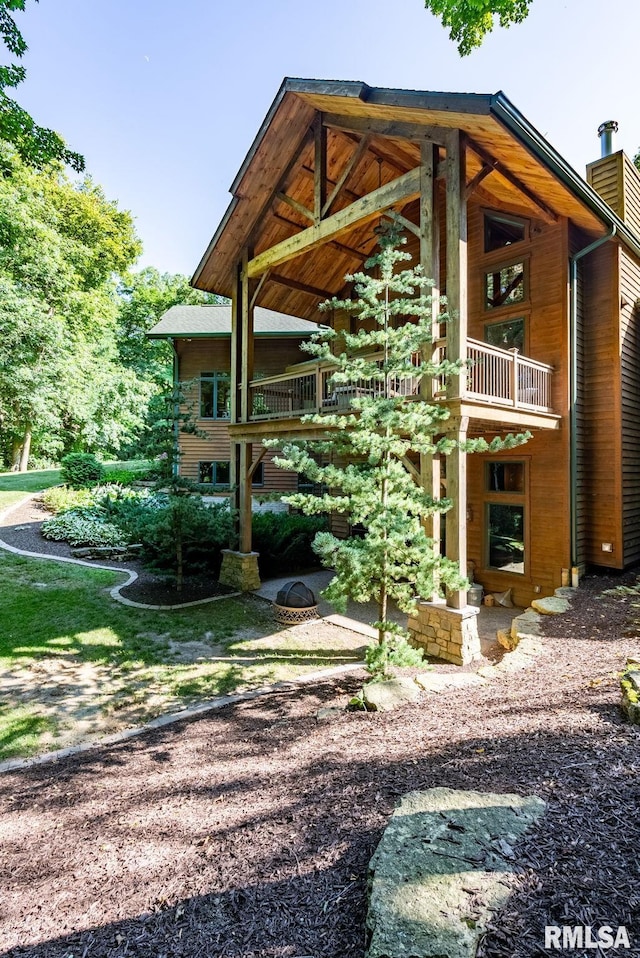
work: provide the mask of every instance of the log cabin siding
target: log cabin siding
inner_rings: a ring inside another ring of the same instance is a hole
[[[583,260],[577,262],[575,299],[576,303],[576,399],[575,419],[576,423],[576,542],[578,567],[583,567],[587,560],[587,539],[589,519],[589,505],[586,489],[589,467],[585,441],[587,425],[585,385],[586,339],[585,316],[585,281]],[[570,249],[572,256],[586,245],[581,234],[574,230],[570,230]]]
[[[227,421],[199,418],[199,379],[203,372],[224,372],[230,370],[230,338],[205,339],[177,340],[176,345],[179,363],[179,378],[183,386],[185,401],[181,407],[183,413],[188,412],[193,419],[198,432],[206,435],[180,433],[180,474],[197,481],[199,477],[199,462],[230,461],[231,448]],[[277,375],[287,366],[303,361],[309,357],[300,350],[301,339],[257,338],[255,344],[255,377]],[[264,457],[264,485],[255,487],[255,494],[271,492],[286,492],[297,489],[297,475],[278,468],[272,461],[276,451],[268,450]],[[253,451],[254,459],[261,453],[261,447],[256,445]]]
[[[622,508],[620,404],[614,398],[620,395],[620,365],[617,315],[619,246],[612,242],[598,248],[583,260],[585,305],[584,318],[584,376],[583,380],[584,428],[581,438],[581,455],[584,460],[583,478],[588,520],[585,540],[586,562],[617,568],[622,567]],[[602,552],[602,542],[613,542],[614,553]]]
[[[624,219],[623,152],[617,152],[601,158],[587,165],[587,181],[592,187],[621,219]]]
[[[622,153],[622,158],[624,210],[624,220],[636,233],[640,233],[640,173],[635,166],[631,159]]]
[[[640,335],[638,327],[638,299],[640,295],[640,266],[625,250],[620,249],[620,338],[622,458],[622,516],[624,536],[623,557],[624,566],[640,560]]]

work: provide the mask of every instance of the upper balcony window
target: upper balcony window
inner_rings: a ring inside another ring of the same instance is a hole
[[[485,342],[491,345],[505,349],[518,349],[519,352],[523,352],[525,340],[525,321],[524,317],[520,317],[496,323],[488,323],[485,327]]]
[[[200,377],[200,418],[207,419],[230,419],[231,394],[230,377],[228,373],[214,372],[203,372]]]
[[[485,272],[484,281],[484,303],[485,309],[495,309],[523,302],[526,298],[526,281],[525,262],[521,261],[513,264]]]
[[[526,221],[493,213],[486,213],[484,219],[484,251],[487,253],[510,246],[527,238],[527,226]]]

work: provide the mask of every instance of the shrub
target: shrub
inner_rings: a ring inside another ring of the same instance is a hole
[[[306,569],[319,566],[319,560],[312,546],[316,533],[328,529],[327,517],[308,516],[286,513],[263,512],[253,515],[253,547],[259,554],[259,564],[260,574],[265,577],[292,572],[297,573]]]
[[[121,530],[102,516],[90,510],[79,510],[69,510],[45,521],[42,526],[42,534],[46,538],[58,541],[66,541],[72,546],[124,546],[126,542]]]
[[[92,454],[84,453],[70,453],[61,460],[61,477],[65,483],[75,489],[89,487],[102,481],[105,475],[104,467]]]
[[[45,491],[43,495],[43,500],[46,507],[55,514],[61,513],[69,510],[81,507],[88,507],[94,504],[94,495],[92,491],[88,489],[72,489],[67,486],[54,486]]]
[[[157,506],[140,512],[131,523],[130,530],[135,532],[135,540],[143,544],[143,558],[159,571],[169,571],[175,573],[179,581],[183,575],[205,572],[217,577],[221,563],[221,550],[227,547],[233,530],[232,516],[227,502],[210,506],[204,505],[199,497],[180,492],[156,497]]]

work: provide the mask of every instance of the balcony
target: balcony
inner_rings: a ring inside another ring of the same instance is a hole
[[[254,380],[249,385],[250,422],[290,419],[306,416],[349,411],[353,397],[366,396],[380,395],[385,389],[385,382],[368,379],[348,384],[335,384],[331,378],[336,369],[329,363],[306,362],[297,365],[280,375]],[[489,408],[551,415],[550,394],[552,367],[520,355],[517,350],[505,350],[469,338],[467,342],[468,369],[460,400]],[[420,400],[420,377],[417,373],[415,377],[391,382],[389,388],[391,395],[406,397],[407,401]],[[434,380],[433,393],[434,401],[447,401],[443,384]],[[419,364],[420,360],[417,354],[414,363]]]

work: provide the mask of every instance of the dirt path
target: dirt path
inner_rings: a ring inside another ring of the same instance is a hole
[[[315,718],[320,705],[342,704],[357,684],[350,678],[256,700],[57,763],[1,777],[2,884],[1,955],[27,958],[161,958],[363,958],[367,864],[397,797],[410,789],[439,785],[538,794],[548,802],[548,814],[518,849],[523,879],[483,945],[483,958],[530,958],[543,953],[545,924],[626,925],[634,955],[640,955],[640,896],[638,892],[640,765],[638,731],[621,721],[616,673],[638,643],[636,596],[598,599],[599,583],[587,582],[573,613],[549,621],[544,652],[529,669],[476,688],[433,695],[399,712],[383,714],[341,713],[327,722]]]

